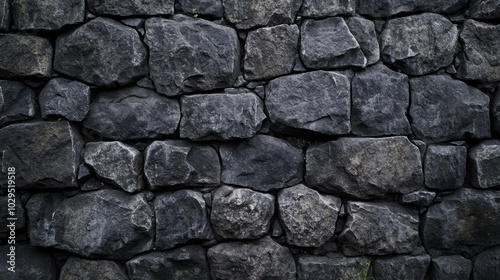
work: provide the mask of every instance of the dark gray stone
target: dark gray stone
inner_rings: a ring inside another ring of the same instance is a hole
[[[489,97],[479,90],[462,82],[445,75],[433,75],[410,79],[411,97],[411,103],[409,112],[412,119],[412,130],[419,139],[439,142],[462,139],[474,138],[478,139],[491,137],[489,111]]]
[[[174,134],[177,130],[181,115],[179,101],[162,95],[152,90],[133,86],[109,91],[99,92],[96,97],[92,101],[89,112],[83,123],[84,127],[104,137],[116,140],[129,140],[149,138],[157,138]]]
[[[350,131],[350,110],[351,112],[350,81],[346,76],[338,72],[316,71],[286,76],[277,78],[271,81],[266,88],[266,95],[265,104],[271,121],[277,126],[283,128],[289,127],[299,129],[304,129],[325,134],[334,135],[348,134]]]
[[[323,195],[301,184],[278,191],[278,196],[279,214],[285,230],[288,244],[305,247],[319,247],[334,236],[337,219],[339,210],[342,203],[341,199],[330,195]],[[310,217],[314,214],[314,218]]]
[[[416,209],[389,202],[355,202],[349,201],[346,205],[348,216],[344,229],[340,234],[338,239],[342,246],[341,248],[343,253],[348,256],[365,255],[381,255],[409,253],[418,247],[420,241],[419,236],[419,213]],[[367,229],[369,229],[369,234],[365,234]]]
[[[321,18],[340,15],[354,15],[356,8],[356,0],[305,0],[301,8],[301,12],[302,16],[310,18]]]
[[[14,192],[9,192],[10,196],[0,196],[0,235],[3,240],[12,240],[16,237],[11,235],[12,227],[7,227],[12,223],[10,222],[15,222],[15,232],[19,233],[26,228],[26,212],[24,208],[21,203],[21,198],[14,196],[17,194]]]
[[[21,30],[32,29],[57,30],[67,25],[82,23],[84,21],[85,11],[85,0],[13,0],[11,8],[13,23],[13,29]]]
[[[209,249],[207,254],[208,260],[210,266],[212,279],[226,280],[263,279],[286,280],[295,279],[296,275],[296,266],[292,255],[288,248],[280,245],[274,241],[268,236],[266,236],[254,241],[238,242],[222,243],[214,246]]]
[[[201,19],[195,19],[181,15],[176,15],[171,19],[151,18],[147,20],[145,25],[146,31],[145,41],[150,51],[149,58],[150,74],[158,92],[170,96],[180,95],[184,92],[203,91],[228,87],[232,86],[240,74],[240,47],[237,34],[234,29]]]
[[[169,189],[180,187],[201,187],[216,186],[220,184],[220,168],[219,158],[216,150],[208,144],[194,143],[182,140],[167,140],[165,141],[155,141],[145,150],[145,161],[144,172],[152,190]]]
[[[96,15],[130,16],[145,15],[172,15],[174,12],[174,4],[175,0],[148,1],[140,0],[87,0],[87,4],[90,12]]]
[[[389,20],[381,34],[381,52],[383,60],[410,75],[421,75],[430,73],[447,66],[453,62],[458,40],[458,32],[457,27],[444,17],[440,15],[431,13],[416,15],[393,19]]]
[[[10,245],[6,245],[0,246],[0,250],[2,253],[0,256],[0,260],[2,264],[0,267],[0,272],[2,276],[2,279],[9,280],[57,280],[57,270],[56,263],[52,255],[42,249],[30,246],[29,244],[20,244]],[[11,253],[11,246],[15,247],[14,253],[15,263],[14,271],[8,270],[11,266],[9,263],[11,257],[7,255]]]
[[[379,61],[380,57],[380,53],[379,44],[377,40],[377,34],[375,30],[375,26],[374,22],[363,18],[355,17],[351,17],[346,20],[346,23],[350,31],[356,40],[359,44],[362,51],[367,60],[367,65],[372,65]]]
[[[400,14],[424,12],[431,12],[449,14],[456,12],[468,2],[467,0],[422,0],[418,1],[408,0],[368,0],[366,1],[360,1],[359,4],[358,12],[363,15],[373,17],[388,17]]]
[[[56,78],[49,81],[39,95],[39,101],[41,113],[43,118],[47,118],[52,116],[63,117],[71,121],[82,121],[88,113],[90,105],[90,88],[85,84],[63,78]]]
[[[485,279],[498,280],[500,279],[500,246],[497,246],[484,251],[477,255],[472,259],[473,267],[472,279],[475,280]]]
[[[124,266],[118,262],[105,260],[88,260],[76,257],[70,257],[62,267],[61,272],[59,278],[61,280],[91,280],[95,279],[110,280],[118,280],[129,279]]]
[[[493,125],[493,129],[498,133],[500,133],[500,88],[498,88],[497,91],[494,96],[491,105],[491,114]],[[1,109],[1,105],[0,107]]]
[[[352,109],[351,120],[353,133],[360,136],[411,135],[411,127],[406,115],[410,100],[408,77],[404,74],[393,71],[381,63],[360,72],[357,72],[352,80]]]
[[[463,257],[458,255],[452,256],[444,256],[433,258],[431,263],[430,270],[431,271],[430,276],[430,280],[469,280],[472,269],[471,261]],[[482,279],[492,279],[487,277]]]
[[[199,245],[192,245],[174,249],[170,251],[162,252],[152,252],[135,257],[125,263],[131,280],[162,280],[166,279],[183,280],[210,280],[210,274],[208,264],[205,256],[207,252]]]
[[[400,201],[401,204],[406,204],[415,206],[420,207],[428,207],[433,201],[436,196],[436,192],[422,191],[417,191],[411,193],[405,194],[401,196]]]
[[[155,198],[154,204],[156,220],[156,239],[155,246],[157,250],[162,250],[169,249],[192,240],[209,240],[215,238],[207,215],[206,204],[201,193],[191,190],[181,190],[173,193],[167,193],[159,195]]]
[[[40,122],[13,124],[0,129],[0,154],[2,154],[2,175],[0,182],[6,185],[7,175],[7,167],[15,167],[16,171],[16,188],[42,188],[77,187],[77,179],[78,167],[81,161],[80,153],[83,148],[83,141],[76,127],[65,121],[59,122]]]
[[[246,187],[259,191],[268,191],[294,185],[302,181],[304,160],[303,155],[301,150],[292,146],[283,140],[265,135],[257,135],[249,139],[241,141],[221,144],[220,149],[220,154],[222,162],[222,182],[229,184]]]
[[[52,72],[52,54],[53,50],[50,41],[44,38],[29,35],[9,34],[0,34],[0,44],[2,48],[0,52],[0,78],[47,78],[51,76]]]
[[[431,189],[446,190],[459,188],[464,184],[466,173],[467,152],[467,148],[463,146],[441,145],[431,145],[427,147],[424,162],[424,169],[425,185]]]
[[[104,183],[94,178],[90,178],[90,179],[84,182],[80,189],[82,190],[80,191],[92,191],[101,189],[104,187]]]
[[[413,280],[423,280],[428,270],[431,259],[429,255],[420,255],[416,256],[404,255],[399,256],[393,256],[389,257],[377,258],[374,262],[373,269],[374,277],[377,279],[398,280],[402,279]]]
[[[69,32],[59,36],[56,41],[56,45],[54,59],[54,70],[79,80],[99,86],[120,86],[132,83],[139,79],[140,77],[148,74],[148,70],[146,62],[147,55],[147,51],[136,30],[111,19],[99,17],[90,21],[83,25]]]
[[[263,236],[268,233],[271,225],[271,219],[274,214],[274,206],[275,199],[273,195],[260,193],[249,189],[235,188],[228,186],[222,186],[215,192],[212,203],[211,222],[216,235],[221,239],[255,239]]]
[[[51,247],[75,253],[87,257],[105,258],[112,260],[126,260],[142,252],[147,251],[151,248],[154,232],[153,212],[143,193],[133,195],[117,190],[101,190],[78,194],[70,198],[64,199],[62,195],[51,193],[35,194],[28,202],[26,207],[28,211],[28,227],[31,246]]]
[[[0,80],[0,126],[12,122],[32,119],[35,114],[35,94],[33,90],[21,82],[4,80]]]
[[[263,102],[255,94],[249,93],[240,93],[238,94],[203,94],[184,96],[181,97],[182,118],[180,124],[180,137],[195,140],[227,140],[252,137],[261,128],[262,124],[266,117],[263,111]]]
[[[306,173],[305,180],[307,185],[323,191],[364,199],[384,196],[389,193],[400,193],[404,194],[423,189],[423,178],[420,154],[419,149],[405,137],[398,136],[385,138],[344,138],[317,145],[310,146],[306,154]]]
[[[0,0],[0,31],[7,31],[9,30],[11,18],[10,13],[10,2],[12,1],[8,0]]]
[[[469,164],[472,184],[476,187],[481,188],[488,188],[500,186],[500,140],[487,140],[471,148],[469,152]]]
[[[201,15],[211,17],[219,18],[223,16],[223,8],[221,0],[175,0],[175,7],[176,11],[188,14],[197,15]]]
[[[238,1],[230,0],[222,0],[224,8],[225,16],[229,22],[233,24],[238,29],[249,29],[261,26],[271,26],[281,24],[290,24],[294,22],[296,14],[302,4],[302,0],[277,0],[273,1],[261,0],[242,0]]]
[[[245,44],[244,70],[245,80],[256,80],[267,79],[290,73],[295,65],[298,54],[297,46],[299,38],[299,29],[297,25],[287,25],[283,24],[277,26],[260,28],[249,32]]]
[[[471,18],[478,19],[494,19],[500,17],[500,2],[497,0],[470,0],[470,7],[467,13]]]
[[[333,279],[338,280],[368,279],[370,265],[371,261],[368,257],[328,257],[305,255],[303,255],[298,258],[298,280],[305,280],[311,279],[320,280],[329,280]]]

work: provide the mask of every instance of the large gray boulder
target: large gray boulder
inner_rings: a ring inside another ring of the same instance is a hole
[[[124,266],[116,261],[102,260],[89,260],[81,258],[75,257],[70,257],[62,267],[59,278],[61,280],[89,280],[93,279],[112,280],[118,280],[129,279]]]
[[[424,12],[430,12],[448,14],[454,13],[467,4],[468,0],[422,0],[418,1],[410,0],[365,0],[359,2],[358,12],[363,15],[371,17],[388,17],[400,14]]]
[[[226,19],[238,29],[249,29],[262,26],[271,26],[281,24],[290,24],[294,22],[296,14],[302,4],[302,0],[277,0],[273,1],[261,0],[241,0],[237,1],[233,0],[222,0]]]
[[[393,256],[378,258],[373,262],[373,272],[375,279],[400,280],[400,279],[415,280],[424,280],[425,277],[428,270],[431,259],[429,255],[419,255],[415,256],[407,255],[401,255],[399,256]]]
[[[310,279],[321,280],[329,280],[333,279],[338,280],[342,280],[363,279],[369,274],[370,264],[371,263],[370,258],[364,256],[360,257],[346,257],[336,256],[328,257],[307,255],[303,255],[298,258],[297,267],[299,280],[306,280]]]
[[[13,29],[21,30],[32,29],[57,30],[67,25],[78,24],[83,22],[85,18],[85,0],[29,0],[27,1],[12,1],[11,7],[13,23]]]
[[[500,2],[497,0],[470,0],[470,7],[467,13],[471,18],[478,19],[494,19],[500,17]]]
[[[90,11],[91,12],[96,15],[109,15],[126,17],[127,16],[137,16],[141,15],[145,16],[158,15],[172,15],[174,12],[174,4],[175,0],[150,1],[134,0],[87,0],[87,4]]]
[[[13,122],[31,119],[35,116],[35,92],[30,88],[21,82],[4,80],[0,80],[0,126]]]
[[[476,187],[481,188],[488,188],[500,186],[500,140],[488,140],[478,144],[478,145],[471,148],[469,152],[469,161],[468,161],[472,184]]]
[[[4,253],[0,255],[0,260],[2,264],[0,267],[0,272],[2,276],[2,279],[9,280],[56,280],[58,275],[56,262],[52,255],[45,249],[33,247],[28,244],[23,244],[17,243],[14,245],[8,244],[0,246],[0,250]],[[14,255],[13,263],[9,263],[12,260],[10,255]],[[14,264],[14,271],[8,269],[13,266],[10,264]],[[14,253],[11,250],[11,246],[15,247]]]
[[[43,118],[56,117],[63,117],[70,121],[82,121],[88,113],[90,105],[90,87],[83,83],[63,78],[56,78],[49,81],[45,86],[40,94],[38,99],[40,106],[41,114]]]
[[[301,9],[301,15],[308,18],[321,18],[334,16],[341,15],[354,15],[356,8],[356,0],[342,0],[338,1],[324,0],[304,0]]]
[[[473,266],[472,279],[477,280],[483,279],[500,280],[500,246],[496,246],[486,250],[475,256],[472,260]]]
[[[464,183],[466,174],[467,148],[464,146],[440,145],[431,145],[427,147],[424,162],[424,170],[425,184],[428,188],[442,190],[456,189],[460,188]]]
[[[223,11],[222,0],[175,0],[175,10],[182,13],[196,15],[200,15],[219,18],[223,16]]]
[[[367,65],[371,65],[379,61],[380,57],[380,53],[379,44],[377,39],[377,35],[374,22],[363,18],[357,17],[351,17],[346,19],[346,23],[350,31],[360,46],[363,53],[367,60]]]
[[[442,256],[432,259],[430,269],[430,280],[469,280],[472,269],[472,264],[471,260],[470,260],[458,255],[454,255],[450,256]]]
[[[11,18],[10,13],[11,8],[9,7],[11,6],[10,2],[12,1],[8,0],[0,0],[0,31],[7,31],[9,30]]]

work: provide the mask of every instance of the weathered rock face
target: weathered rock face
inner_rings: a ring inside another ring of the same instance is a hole
[[[88,115],[83,123],[85,128],[99,134],[100,136],[116,140],[128,140],[148,138],[157,138],[162,136],[171,135],[176,132],[181,116],[179,101],[164,96],[152,90],[133,86],[109,91],[99,92],[95,98],[93,98]]]
[[[463,254],[466,256],[471,256],[490,246],[500,244],[500,236],[492,233],[500,231],[500,207],[497,202],[500,198],[500,192],[496,191],[484,191],[469,189],[460,189],[453,194],[444,198],[441,203],[431,206],[426,213],[423,221],[422,232],[422,236],[426,249],[431,255],[436,256],[443,254]]]
[[[302,280],[311,279],[325,280],[330,279],[348,280],[353,279],[357,279],[368,274],[368,272],[370,265],[370,259],[367,257],[326,257],[303,255],[298,258],[298,279]]]
[[[375,29],[375,24],[371,21],[363,18],[355,17],[351,17],[346,20],[346,24],[356,40],[359,44],[362,51],[367,60],[367,66],[375,63],[380,60],[380,55],[379,44],[377,39],[377,35]]]
[[[11,19],[10,12],[10,0],[0,0],[0,30],[3,31],[8,31],[9,29]]]
[[[207,253],[208,261],[210,266],[212,279],[218,279],[223,280],[228,279],[268,279],[285,280],[294,279],[296,274],[296,269],[294,259],[288,248],[280,245],[274,241],[268,236],[253,241],[221,243],[210,248]]]
[[[38,122],[13,124],[0,129],[0,153],[2,153],[2,177],[0,180],[6,187],[7,173],[7,167],[15,167],[16,171],[16,188],[46,188],[69,187],[76,187],[78,183],[76,179],[79,165],[81,161],[80,153],[83,147],[83,142],[79,133],[76,127],[65,121],[58,122]]]
[[[33,90],[20,82],[4,80],[0,80],[0,126],[12,122],[26,120],[33,118],[35,114],[35,94]]]
[[[173,96],[188,92],[217,89],[232,86],[239,74],[240,48],[236,30],[201,19],[195,19],[178,15],[171,19],[151,18],[146,21],[145,26],[146,30],[145,41],[150,50],[149,57],[150,74],[158,91],[168,96]]]
[[[403,0],[368,0],[368,1],[360,1],[358,10],[360,14],[372,17],[388,17],[403,13],[431,12],[448,14],[456,12],[466,4],[468,0],[425,0],[421,1]]]
[[[301,12],[302,16],[310,18],[320,18],[333,16],[340,15],[354,15],[356,7],[356,2],[353,0],[342,0],[338,1],[324,0],[304,0],[304,2],[302,5]]]
[[[222,162],[222,182],[229,184],[246,187],[259,191],[266,191],[283,188],[297,184],[302,180],[303,172],[303,158],[302,151],[292,146],[286,142],[277,138],[265,135],[257,135],[249,139],[237,142],[225,143],[221,144],[220,149],[220,154]]]
[[[491,19],[500,17],[500,6],[497,0],[470,0],[470,7],[467,13],[469,14],[471,18],[480,19]]]
[[[214,148],[207,144],[200,144],[182,140],[168,140],[164,141],[155,141],[145,150],[145,160],[144,173],[153,191],[166,188],[191,187],[216,186],[220,184],[220,166],[218,154]]]
[[[96,257],[114,260],[123,260],[128,259],[139,253],[149,250],[152,244],[154,233],[153,211],[149,205],[144,194],[131,195],[118,190],[101,190],[79,194],[70,198],[64,199],[62,195],[51,193],[36,194],[27,202],[29,238],[32,246],[52,247],[75,253],[87,257]]]
[[[39,99],[41,113],[43,118],[54,117],[63,117],[71,121],[82,121],[88,113],[90,104],[90,89],[87,85],[77,81],[74,81],[63,78],[55,78],[48,82],[40,94]]]
[[[411,96],[410,115],[413,120],[412,125],[413,131],[418,138],[424,140],[429,140],[435,142],[470,138],[474,138],[478,139],[491,137],[489,113],[489,97],[477,89],[470,86],[461,81],[455,80],[445,75],[433,75],[410,79]]]
[[[201,15],[219,18],[223,16],[223,8],[221,0],[179,0],[175,1],[175,10],[186,14]]]
[[[351,101],[350,90],[350,82],[347,76],[337,72],[315,71],[306,73],[286,76],[277,78],[268,83],[266,90],[266,95],[265,104],[271,121],[276,125],[283,128],[289,127],[297,129],[304,129],[325,134],[334,135],[348,134],[350,131],[350,105]]]
[[[15,245],[14,259],[15,265],[14,272],[8,270],[10,258],[7,254],[11,254],[10,249],[11,245],[6,245],[0,246],[0,250],[5,253],[0,255],[0,260],[4,265],[0,266],[0,273],[2,273],[2,278],[8,280],[26,279],[37,280],[57,280],[57,270],[56,263],[52,255],[46,252],[41,249],[29,246],[29,244],[16,244]]]
[[[500,186],[500,140],[488,140],[490,141],[485,141],[476,146],[471,148],[469,154],[469,164],[472,177],[472,183],[475,187],[482,188],[489,188],[497,186]]]
[[[225,16],[230,23],[234,25],[238,29],[249,29],[261,26],[271,26],[281,24],[289,24],[294,22],[295,16],[301,5],[302,4],[300,0],[280,0],[272,1],[260,0],[256,1],[244,0],[240,1],[228,0],[222,0],[224,8]]]
[[[500,279],[500,247],[497,246],[492,248],[488,249],[481,253],[477,255],[472,259],[473,267],[473,279],[492,279],[496,280]]]
[[[430,145],[426,151],[424,165],[425,185],[432,189],[446,190],[449,189],[459,189],[464,183],[466,172],[467,148],[463,146],[454,146],[448,145],[444,146],[440,145]]]
[[[444,17],[437,14],[429,13],[393,19],[388,21],[381,35],[381,53],[384,61],[396,67],[407,74],[412,75],[421,75],[433,72],[452,63],[457,45],[458,39],[458,32],[457,27]]]
[[[85,0],[38,0],[34,1],[12,1],[11,7],[13,22],[13,29],[21,30],[32,29],[56,30],[61,28],[66,25],[82,23],[84,21],[85,13]]]
[[[428,255],[420,255],[416,256],[404,255],[399,256],[393,256],[389,257],[379,258],[374,261],[373,269],[374,277],[377,279],[398,280],[400,279],[423,280],[429,267],[431,257]]]
[[[126,271],[123,265],[119,263],[114,261],[100,260],[88,260],[80,258],[74,257],[70,257],[61,269],[61,273],[58,279],[65,280],[92,279],[115,280],[119,280],[128,279]]]
[[[453,256],[444,256],[433,258],[431,264],[430,268],[431,272],[431,280],[469,280],[472,269],[471,261],[461,256],[455,255]]]
[[[366,255],[383,255],[409,253],[419,245],[419,218],[418,211],[415,209],[388,202],[355,202],[349,201],[346,205],[348,216],[344,230],[339,234],[339,240],[342,244],[342,251],[346,256]],[[366,234],[366,228],[370,228],[370,234]]]
[[[420,207],[428,207],[433,201],[436,196],[436,192],[422,191],[417,191],[415,192],[414,192],[402,195],[399,202],[402,204],[406,204],[415,206]]]
[[[100,15],[128,16],[147,15],[172,15],[174,12],[174,4],[175,0],[150,1],[132,0],[87,0],[88,8],[93,14]]]
[[[57,38],[54,59],[54,70],[79,80],[99,86],[122,86],[133,82],[148,73],[146,62],[147,52],[145,45],[141,41],[139,35],[136,30],[111,19],[99,17],[65,34],[61,35]],[[113,34],[112,36],[106,34]]]

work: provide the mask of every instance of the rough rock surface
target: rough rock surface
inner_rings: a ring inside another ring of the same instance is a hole
[[[444,190],[451,189],[458,189],[464,184],[466,173],[467,152],[467,148],[464,146],[440,145],[431,145],[427,147],[424,162],[425,185],[432,189]],[[499,158],[500,156],[500,147],[499,149]]]
[[[148,73],[146,61],[147,55],[147,51],[136,30],[111,19],[99,17],[90,21],[83,25],[69,32],[59,36],[56,41],[56,45],[54,59],[54,70],[79,80],[99,86],[120,86],[132,83]]]
[[[367,1],[360,1],[359,4],[358,12],[363,15],[373,17],[388,17],[404,13],[432,12],[439,13],[450,14],[456,12],[466,4],[468,0],[422,0],[418,1],[408,0],[369,0]]]
[[[16,0],[12,2],[11,7],[13,23],[13,29],[21,30],[32,29],[58,30],[59,29],[66,25],[82,23],[84,21],[85,11],[85,0],[44,0],[28,1]]]
[[[381,35],[381,54],[384,61],[396,67],[409,75],[421,75],[433,72],[452,63],[456,49],[458,40],[458,32],[457,27],[444,17],[440,15],[431,13],[422,14],[388,20]]]
[[[416,209],[389,202],[355,202],[349,201],[346,205],[348,216],[344,229],[339,236],[339,241],[342,245],[342,251],[346,256],[366,255],[383,255],[409,253],[419,245],[419,214]],[[370,234],[366,234],[366,229],[369,229]]]
[[[0,272],[2,276],[2,279],[9,280],[57,280],[57,271],[56,262],[51,254],[39,248],[32,247],[28,244],[21,244],[15,243],[15,272],[7,270],[11,266],[8,262],[11,258],[6,254],[11,254],[10,249],[11,245],[6,244],[0,247],[1,252],[3,252],[0,256],[0,260],[3,264],[0,268]]]
[[[21,199],[15,199],[14,206],[13,210],[11,207],[12,205],[12,196],[10,199],[7,195],[0,197],[0,238],[3,240],[7,240],[8,236],[9,236],[11,231],[11,227],[8,227],[11,221],[9,218],[16,218],[15,223],[15,228],[16,232],[20,232],[25,229],[27,220],[26,219],[26,212],[24,208],[21,203]]]
[[[47,118],[52,116],[59,117],[63,117],[70,121],[82,121],[88,113],[90,104],[90,89],[87,85],[77,81],[74,81],[63,78],[56,78],[49,81],[39,95],[39,100],[41,113],[43,118]]]
[[[35,115],[35,94],[33,90],[21,82],[4,80],[0,80],[0,126],[12,122],[26,120],[33,118]]]
[[[261,128],[262,122],[267,118],[263,111],[263,105],[261,99],[252,93],[240,93],[238,94],[201,94],[185,96],[181,97],[182,118],[180,122],[180,137],[195,140],[229,140],[239,138],[248,138],[253,136]]]
[[[500,89],[497,89],[497,91],[494,96],[492,102],[491,107],[492,115],[493,129],[498,133],[500,133]]]
[[[10,0],[0,0],[0,31],[8,31],[9,29],[11,19],[10,12]]]
[[[184,186],[189,187],[216,186],[220,184],[220,171],[221,169],[217,152],[214,148],[207,144],[194,143],[183,140],[167,140],[165,141],[155,141],[145,150],[145,161],[144,172],[152,190]]]
[[[303,129],[330,135],[337,135],[348,134],[350,131],[350,114],[351,108],[350,83],[349,78],[339,72],[316,71],[305,73],[286,76],[277,78],[269,82],[266,88],[266,96],[265,103],[271,122],[277,126],[283,128],[289,127],[297,129]]]
[[[175,0],[175,10],[186,14],[201,15],[211,17],[219,18],[223,16],[223,8],[221,0]]]
[[[133,86],[114,90],[99,92],[95,98],[93,98],[88,115],[83,123],[84,127],[96,133],[100,136],[116,140],[130,140],[148,138],[157,138],[162,136],[171,135],[176,132],[181,117],[180,106],[178,101],[162,95],[152,90]]]
[[[471,261],[461,256],[457,255],[451,256],[444,256],[433,258],[430,267],[431,275],[430,280],[469,280],[472,269]],[[487,277],[486,279],[491,279]]]
[[[420,77],[410,79],[411,96],[410,115],[413,120],[412,125],[413,131],[419,139],[437,142],[470,138],[491,138],[489,111],[489,97],[481,91],[462,82],[445,75],[432,75],[428,76]]]
[[[476,280],[483,279],[500,280],[500,246],[496,246],[486,250],[483,252],[477,255],[472,259],[473,267],[473,279]]]
[[[271,237],[267,236],[254,241],[238,242],[222,243],[214,246],[209,249],[207,254],[208,260],[211,270],[212,279],[228,280],[233,279],[266,279],[285,280],[294,279],[296,274],[296,266],[292,255],[288,248],[284,247],[273,241]]]
[[[379,61],[380,57],[380,53],[379,44],[377,40],[377,35],[374,22],[363,18],[355,17],[349,17],[346,21],[349,30],[353,35],[356,40],[359,44],[362,51],[367,60],[367,65],[371,65]]]
[[[309,279],[324,280],[334,279],[339,280],[344,280],[361,279],[367,274],[371,263],[369,257],[328,257],[305,255],[303,255],[298,258],[297,268],[298,272],[298,279],[303,280]]]
[[[489,140],[483,142],[478,145],[471,148],[469,152],[469,164],[472,184],[476,187],[481,188],[488,188],[500,186],[500,140]]]
[[[222,162],[222,180],[224,183],[251,188],[258,191],[268,191],[294,185],[302,181],[304,160],[301,150],[292,146],[283,140],[273,137],[265,135],[257,135],[249,139],[236,142],[226,143],[221,144],[220,149],[220,154]]]
[[[470,0],[470,7],[467,13],[469,14],[471,18],[480,19],[490,19],[499,18],[500,16],[500,6],[498,0]]]
[[[158,91],[168,96],[173,96],[188,92],[217,89],[232,86],[239,75],[240,48],[237,33],[233,29],[204,20],[190,18],[186,16],[176,15],[171,19],[151,18],[146,21],[145,26],[146,30],[145,41],[150,50],[149,57],[150,74]]]
[[[416,256],[404,255],[399,256],[394,256],[379,258],[374,261],[373,269],[374,277],[377,279],[398,280],[402,279],[415,280],[422,280],[425,278],[431,259],[429,255],[420,255]]]
[[[339,15],[352,15],[355,13],[356,5],[356,1],[354,0],[304,0],[304,3],[302,4],[301,11],[302,16],[309,18],[321,18],[334,16]]]
[[[62,267],[59,279],[64,280],[100,279],[105,280],[119,280],[128,279],[126,271],[123,265],[119,263],[114,261],[102,260],[88,260],[76,257],[70,257]]]
[[[419,207],[428,207],[433,201],[436,196],[436,192],[422,191],[417,191],[415,192],[414,192],[402,195],[400,199],[400,203],[403,204],[413,205]]]
[[[271,26],[281,24],[289,24],[294,22],[295,16],[303,1],[297,0],[277,0],[273,1],[261,0],[243,0],[239,1],[229,0],[222,0],[225,16],[230,23],[234,25],[238,29],[249,29],[261,26]]]
[[[141,0],[87,0],[87,4],[90,11],[91,12],[96,15],[130,16],[147,15],[172,15],[174,12],[174,4],[175,0],[147,1]]]
[[[151,248],[154,232],[153,211],[149,205],[144,194],[131,195],[119,190],[101,190],[92,192],[87,192],[65,199],[59,194],[50,193],[36,194],[27,202],[29,238],[32,246],[52,247],[75,253],[87,257],[96,257],[114,260],[123,260],[128,259],[139,253],[146,251]]]

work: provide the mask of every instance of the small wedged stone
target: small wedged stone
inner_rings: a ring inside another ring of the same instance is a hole
[[[466,174],[467,148],[464,146],[440,145],[431,145],[427,147],[424,162],[424,176],[425,184],[428,188],[442,190],[456,189],[460,188],[464,183]]]
[[[430,255],[420,255],[416,256],[404,255],[398,256],[384,257],[375,259],[373,266],[373,274],[376,279],[398,280],[402,279],[415,280],[424,280],[431,260]]]
[[[399,201],[401,204],[414,205],[412,206],[423,207],[428,207],[433,201],[436,196],[436,192],[422,191],[417,191],[415,192],[414,192],[402,195]]]
[[[11,7],[10,6],[10,0],[0,0],[0,31],[8,31],[10,26],[11,19],[10,12]]]
[[[199,15],[211,17],[219,18],[223,16],[223,8],[221,0],[175,0],[175,10],[186,14]]]
[[[483,279],[500,280],[500,246],[496,246],[486,250],[475,256],[472,260],[473,266],[472,279],[477,280]]]
[[[469,152],[469,161],[468,161],[472,184],[476,187],[481,188],[488,188],[500,186],[500,140],[489,140],[482,142],[478,145],[471,148]]]
[[[2,263],[0,267],[0,272],[2,276],[2,279],[9,280],[56,280],[58,276],[56,262],[50,253],[43,249],[31,246],[28,244],[20,244],[16,243],[14,246],[11,244],[7,244],[0,247],[1,254],[0,259]],[[15,247],[14,254],[14,271],[8,270],[11,266],[8,262],[12,260],[8,254],[12,254],[10,250],[11,246]]]
[[[354,15],[356,8],[356,1],[354,0],[304,0],[301,9],[301,16],[309,18],[321,18],[334,16],[341,15]]]
[[[237,1],[233,0],[222,0],[225,16],[230,23],[234,25],[238,29],[249,29],[262,26],[270,26],[282,24],[290,24],[294,22],[296,14],[302,4],[302,0],[277,0],[273,1],[261,0],[241,0]]]
[[[127,17],[125,16],[154,15],[172,15],[174,12],[174,4],[175,0],[148,1],[140,0],[87,0],[87,4],[90,12],[96,15],[109,15]]]
[[[491,19],[500,18],[500,6],[498,0],[470,0],[469,9],[467,13],[471,18],[478,19]]]
[[[469,280],[472,269],[472,261],[458,255],[454,255],[452,256],[443,256],[432,259],[430,269],[430,280]],[[490,279],[489,277],[484,279]]]
[[[13,122],[31,119],[35,116],[35,94],[33,90],[21,82],[4,80],[0,80],[0,126]]]
[[[306,280],[310,279],[321,280],[328,280],[332,279],[341,280],[364,279],[362,277],[369,274],[370,262],[371,264],[370,258],[362,256],[363,257],[328,257],[307,255],[303,255],[298,258],[297,267],[299,280]]]
[[[62,267],[61,272],[59,278],[61,280],[89,280],[93,279],[112,280],[118,280],[129,279],[124,266],[118,262],[106,260],[89,260],[81,258],[75,257],[70,257]]]
[[[458,11],[461,8],[467,4],[468,0],[421,0],[417,1],[411,0],[365,0],[359,2],[358,12],[363,15],[373,17],[388,17],[400,14],[424,12],[430,12],[446,14],[451,14]]]
[[[36,29],[51,30],[57,30],[67,25],[78,24],[84,22],[85,10],[85,0],[14,0],[11,5],[11,9],[13,22],[13,29],[22,30]]]
[[[379,44],[377,39],[377,35],[374,22],[363,18],[357,17],[351,17],[346,20],[347,26],[360,46],[363,53],[367,60],[367,65],[372,65],[379,61],[380,57],[380,53]]]
[[[42,90],[39,96],[39,101],[42,118],[54,117],[63,117],[70,121],[82,121],[86,116],[89,110],[90,104],[90,87],[83,83],[62,78],[56,78],[49,81]]]

